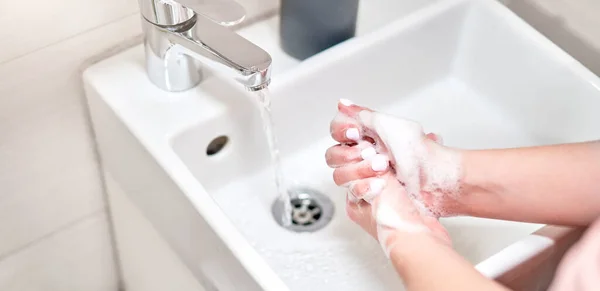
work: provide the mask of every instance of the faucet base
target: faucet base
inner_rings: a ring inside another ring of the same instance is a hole
[[[142,17],[142,26],[145,36],[144,43],[146,58],[146,69],[148,76],[152,83],[163,90],[171,92],[178,92],[188,90],[198,85],[202,79],[202,64],[192,56],[185,54],[165,37],[165,31]]]

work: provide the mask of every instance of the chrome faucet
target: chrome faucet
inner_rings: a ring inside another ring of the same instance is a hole
[[[202,67],[208,67],[220,73],[224,73],[235,79],[251,91],[256,91],[265,88],[270,83],[271,57],[267,52],[234,32],[227,27],[241,22],[245,17],[245,12],[242,6],[232,0],[139,0],[143,30],[145,35],[146,69],[150,80],[157,86],[164,90],[174,92],[190,89],[198,84],[202,79]]]

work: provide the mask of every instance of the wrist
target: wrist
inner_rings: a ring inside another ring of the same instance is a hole
[[[486,151],[474,150],[461,150],[462,161],[461,174],[459,185],[460,190],[457,196],[456,211],[461,215],[478,216],[478,209],[482,207],[481,202],[490,199],[490,194],[500,191],[490,184],[489,173],[486,172],[486,166],[493,162],[487,160],[488,155]]]
[[[425,203],[429,206],[438,217],[443,217],[461,215],[465,215],[468,209],[465,205],[465,198],[471,191],[471,178],[469,175],[470,160],[472,154],[470,150],[463,150],[444,146],[428,139],[427,143],[428,153],[427,160],[432,166],[425,170],[424,181],[421,189],[426,193],[431,193],[432,198],[426,199]]]
[[[386,235],[387,239],[386,240],[387,249],[390,257],[393,255],[398,258],[404,258],[414,255],[422,250],[426,250],[431,245],[441,245],[450,246],[452,243],[439,237],[432,231],[410,232],[394,230]]]
[[[442,248],[444,249],[451,248],[447,243],[436,237],[431,233],[427,232],[419,233],[405,233],[397,231],[393,234],[392,243],[389,247],[389,257],[402,277],[414,264],[420,263],[427,253],[431,252],[433,250]]]

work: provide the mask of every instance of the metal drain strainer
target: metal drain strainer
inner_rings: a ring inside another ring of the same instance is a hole
[[[273,203],[272,208],[273,216],[277,223],[283,227],[292,231],[299,232],[314,232],[326,226],[332,219],[334,212],[334,208],[333,204],[329,198],[317,191],[309,188],[293,188],[289,190],[292,207],[292,224],[285,226],[282,220],[284,209],[284,202],[278,199]]]

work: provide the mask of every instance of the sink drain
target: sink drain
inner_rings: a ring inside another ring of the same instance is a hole
[[[294,188],[289,190],[292,208],[291,225],[284,225],[282,219],[284,212],[284,203],[279,198],[272,204],[272,213],[277,223],[283,227],[292,231],[299,232],[314,232],[326,226],[332,219],[334,212],[333,204],[329,198],[317,191],[307,188]]]

